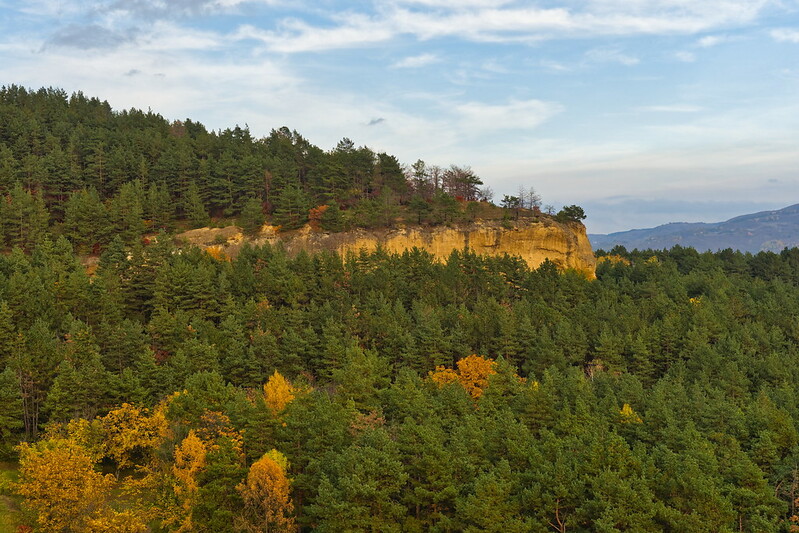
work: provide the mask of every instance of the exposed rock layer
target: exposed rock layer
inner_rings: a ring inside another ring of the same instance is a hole
[[[204,228],[183,233],[178,237],[201,246],[228,241],[228,253],[234,253],[244,239],[255,244],[269,242],[273,244],[282,243],[288,252],[293,254],[303,250],[310,252],[328,250],[344,254],[363,250],[371,251],[380,246],[388,252],[400,252],[415,247],[429,252],[439,259],[446,259],[453,250],[469,249],[479,254],[492,255],[506,254],[520,256],[533,269],[548,259],[563,269],[574,269],[594,278],[596,260],[583,225],[578,223],[560,223],[548,218],[536,222],[524,219],[509,224],[498,221],[481,221],[449,227],[403,226],[380,230],[369,230],[359,229],[347,232],[331,233],[313,231],[308,227],[296,231],[280,233],[273,226],[265,226],[258,236],[242,239],[241,233],[231,228],[212,229]]]

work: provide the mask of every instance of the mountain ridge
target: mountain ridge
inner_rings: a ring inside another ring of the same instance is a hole
[[[700,251],[714,251],[729,248],[752,253],[763,251],[777,252],[787,247],[799,246],[799,204],[794,204],[778,210],[769,210],[737,216],[725,221],[712,223],[698,222],[673,222],[650,228],[635,229],[607,234],[589,234],[588,236],[594,249],[608,250],[618,245],[631,249],[657,249],[670,248],[676,245],[695,248]]]

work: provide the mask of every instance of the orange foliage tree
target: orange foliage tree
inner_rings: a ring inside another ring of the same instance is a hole
[[[433,382],[441,386],[451,383],[457,382],[475,399],[479,398],[488,384],[488,380],[490,376],[496,373],[496,361],[473,354],[460,360],[457,363],[458,370],[449,369],[439,365],[436,370],[428,373]]]
[[[225,261],[230,262],[231,258],[227,255],[222,246],[216,245],[211,245],[206,248],[205,251],[207,254],[215,260],[220,262]]]
[[[329,206],[327,205],[320,205],[310,209],[309,212],[309,220],[308,222],[312,229],[318,231],[321,227],[321,223],[322,217]]]
[[[239,529],[250,532],[291,532],[296,531],[293,515],[294,508],[290,496],[290,480],[286,477],[287,463],[286,458],[276,450],[271,450],[252,465],[248,473],[246,481],[237,487],[245,503],[245,509],[238,525]]]

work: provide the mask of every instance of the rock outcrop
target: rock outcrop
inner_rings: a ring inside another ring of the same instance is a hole
[[[522,219],[515,222],[481,221],[465,224],[432,227],[409,225],[401,225],[388,229],[373,230],[357,229],[349,232],[331,233],[315,231],[308,227],[289,232],[279,232],[272,226],[264,226],[260,234],[251,238],[242,238],[241,233],[230,228],[192,230],[179,235],[180,239],[202,246],[226,243],[225,251],[232,255],[243,242],[282,244],[289,253],[297,253],[302,250],[309,252],[328,250],[344,254],[362,250],[371,251],[380,246],[388,252],[400,252],[415,247],[429,252],[439,259],[446,259],[453,250],[469,249],[479,254],[490,255],[506,254],[520,256],[531,268],[535,268],[548,259],[563,269],[574,269],[594,278],[596,260],[583,225],[578,223],[559,223],[547,217],[537,221]]]

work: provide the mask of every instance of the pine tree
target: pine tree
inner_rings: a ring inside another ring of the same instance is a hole
[[[9,365],[0,375],[0,457],[7,459],[13,457],[13,448],[20,440],[23,427],[23,406],[16,374]]]
[[[290,185],[282,190],[275,200],[275,210],[273,216],[274,223],[287,230],[299,228],[307,222],[308,218],[308,211],[310,207],[310,200],[302,189],[294,185]]]
[[[263,212],[262,203],[258,197],[249,197],[244,204],[239,217],[238,224],[246,234],[256,234],[264,224],[265,218]]]
[[[114,234],[121,236],[124,241],[130,243],[140,238],[145,229],[143,200],[146,192],[139,181],[124,183],[112,200],[110,208],[110,216]]]
[[[199,194],[199,190],[195,182],[190,182],[184,198],[182,207],[185,216],[192,228],[197,228],[207,226],[209,222],[208,212]]]

